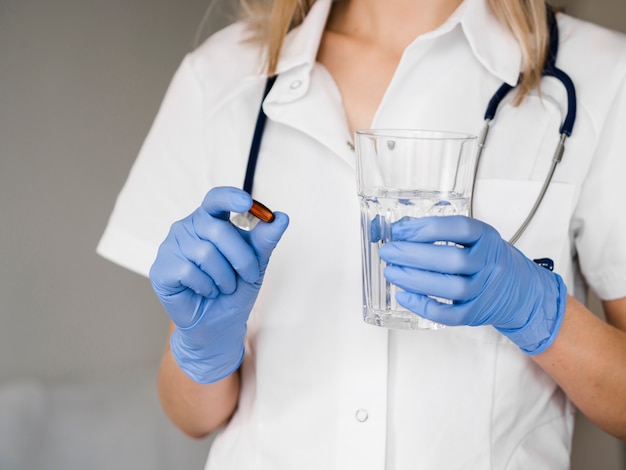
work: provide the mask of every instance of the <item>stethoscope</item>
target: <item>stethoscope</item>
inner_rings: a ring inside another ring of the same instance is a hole
[[[559,43],[559,34],[558,27],[554,12],[548,6],[547,16],[550,33],[549,53],[542,72],[542,77],[555,77],[564,87],[567,94],[567,109],[566,116],[560,128],[560,138],[554,153],[550,168],[538,195],[526,218],[508,242],[512,244],[516,243],[524,232],[535,215],[541,203],[552,180],[556,167],[563,157],[566,139],[571,136],[576,116],[576,93],[574,85],[570,77],[563,71],[556,66]],[[250,149],[243,188],[247,192],[251,194],[262,139],[267,117],[263,110],[263,102],[269,93],[278,75],[274,75],[267,79]],[[485,123],[478,141],[478,148],[475,166],[477,170],[483,150],[485,147],[488,134],[500,103],[514,87],[504,82],[489,101],[484,117]],[[477,172],[475,170],[473,186],[475,185]],[[471,203],[469,215],[474,215]],[[546,267],[551,268],[547,262]]]
[[[565,140],[571,136],[576,117],[576,93],[574,85],[570,77],[563,71],[556,66],[559,43],[559,33],[555,15],[551,8],[547,8],[548,23],[550,31],[549,53],[542,72],[542,77],[555,77],[564,87],[567,94],[567,109],[566,116],[560,129],[560,138],[552,158],[551,165],[538,195],[526,218],[508,242],[514,245],[524,232],[536,213],[552,180],[557,165],[562,159],[565,148]],[[499,105],[505,97],[514,87],[504,82],[490,100],[484,116],[485,123],[478,141],[478,150],[476,158],[473,187],[475,186],[477,170],[490,128]],[[469,214],[473,216],[473,198]]]

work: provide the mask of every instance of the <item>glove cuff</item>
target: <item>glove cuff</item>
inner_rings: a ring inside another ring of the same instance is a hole
[[[561,277],[555,273],[551,273],[554,277],[556,281],[556,291],[554,297],[544,302],[540,310],[534,314],[526,324],[520,328],[514,329],[496,328],[503,334],[508,337],[525,353],[529,355],[537,355],[548,349],[553,343],[560,329],[565,312],[567,300],[567,289]],[[556,302],[556,309],[553,308]]]
[[[243,361],[245,353],[244,345],[242,343],[240,350],[229,355],[219,354],[205,358],[201,357],[181,344],[180,332],[175,329],[170,337],[170,348],[173,356],[177,364],[186,375],[199,384],[208,384],[217,382],[227,377],[236,371],[240,366]]]

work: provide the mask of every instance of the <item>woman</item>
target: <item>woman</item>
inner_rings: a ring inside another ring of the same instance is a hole
[[[159,387],[164,410],[188,435],[201,437],[225,425],[211,448],[207,469],[261,469],[568,468],[574,408],[572,402],[597,424],[618,437],[626,438],[626,251],[620,242],[626,219],[609,209],[626,205],[618,180],[626,169],[625,146],[618,133],[626,118],[626,42],[621,35],[557,14],[561,41],[557,64],[573,78],[578,94],[578,120],[566,151],[538,213],[514,249],[506,241],[518,227],[537,194],[552,158],[567,96],[553,79],[540,79],[549,46],[545,4],[536,0],[406,0],[314,1],[276,0],[268,12],[255,3],[245,5],[250,18],[220,31],[183,61],[119,200],[98,250],[106,257],[149,277],[172,322],[170,341],[162,359]],[[360,311],[359,209],[354,186],[353,131],[363,128],[425,128],[479,133],[486,104],[503,82],[515,85],[522,73],[521,83],[500,107],[481,161],[475,193],[475,219],[459,217],[414,222],[396,234],[399,243],[385,255],[393,267],[386,275],[406,289],[405,306],[417,310],[429,299],[418,290],[423,276],[433,276],[456,303],[450,311],[428,303],[433,318],[456,326],[437,331],[392,331],[363,324]],[[229,214],[248,211],[253,201],[240,190],[260,101],[268,118],[254,184],[253,196],[278,211],[273,223],[261,223],[248,234],[229,223]],[[444,258],[428,267],[420,265],[421,236],[428,235],[466,245],[453,266]],[[602,298],[608,323],[602,322],[583,306],[585,281]],[[544,256],[555,261],[555,275],[529,261]],[[279,76],[265,99],[262,95],[269,74]]]

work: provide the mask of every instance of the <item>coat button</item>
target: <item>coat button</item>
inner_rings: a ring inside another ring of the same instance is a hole
[[[294,80],[296,81],[291,82],[290,87],[292,90],[296,90],[297,89],[302,85],[302,81],[300,80]]]
[[[358,409],[355,414],[355,419],[361,423],[363,423],[367,421],[369,416],[368,411],[365,409]]]

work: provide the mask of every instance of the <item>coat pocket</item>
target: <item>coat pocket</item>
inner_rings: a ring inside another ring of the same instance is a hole
[[[567,183],[552,181],[540,205],[525,231],[515,245],[519,249],[527,256],[532,259],[549,257],[555,262],[555,271],[565,273],[570,271],[573,256],[570,229],[570,223],[575,204],[575,185]],[[485,179],[477,182],[474,194],[474,217],[491,225],[498,230],[503,239],[510,240],[529,214],[541,190],[544,181]]]

